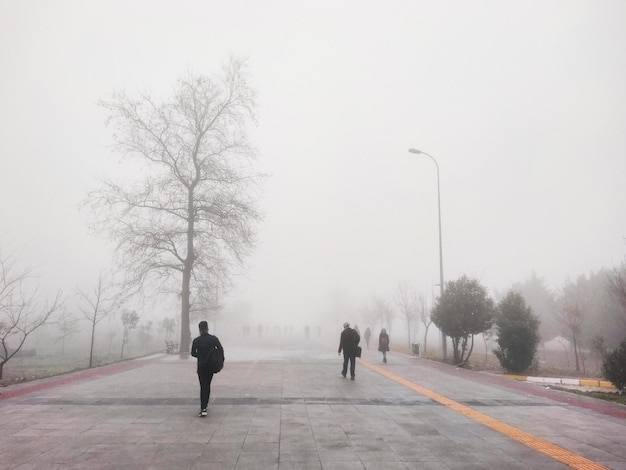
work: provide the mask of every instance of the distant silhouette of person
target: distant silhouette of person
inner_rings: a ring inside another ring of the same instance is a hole
[[[197,358],[197,370],[200,386],[200,393],[201,409],[198,417],[207,417],[207,408],[210,396],[210,389],[212,380],[214,373],[212,369],[212,357],[216,354],[220,354],[222,359],[224,358],[224,350],[219,340],[216,336],[208,334],[208,325],[206,321],[202,321],[198,324],[200,335],[193,340],[191,351],[191,355]]]
[[[354,329],[360,336],[360,331],[358,325],[355,324]]]
[[[387,333],[385,328],[382,328],[382,329],[379,335],[379,340],[378,351],[382,352],[383,358],[383,363],[387,363],[387,359],[386,354],[390,349],[389,346],[390,342],[389,337]]]
[[[367,327],[364,333],[364,337],[366,342],[367,347],[369,350],[369,343],[371,336],[371,331],[369,327]]]
[[[356,361],[357,347],[360,341],[360,334],[354,329],[350,328],[350,325],[347,321],[343,326],[343,330],[340,336],[340,341],[338,351],[338,356],[343,352],[343,361],[342,376],[346,379],[348,367],[348,363],[350,363],[350,370],[351,380],[355,380],[355,365]]]

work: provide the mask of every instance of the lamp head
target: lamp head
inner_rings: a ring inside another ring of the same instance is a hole
[[[423,152],[417,149],[411,148],[409,150],[410,153],[418,154],[422,154]]]

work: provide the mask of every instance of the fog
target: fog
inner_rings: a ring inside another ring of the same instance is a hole
[[[266,216],[258,228],[258,246],[229,292],[222,294],[221,323],[237,333],[245,325],[294,329],[300,335],[305,324],[338,335],[343,321],[360,324],[372,297],[392,300],[399,282],[408,281],[431,303],[439,288],[437,169],[428,157],[407,152],[410,147],[430,153],[439,164],[444,280],[474,276],[493,293],[538,273],[554,291],[568,278],[621,264],[626,253],[626,191],[623,184],[626,173],[626,4],[621,1],[588,2],[456,1],[328,2],[146,1],[110,1],[0,2],[0,129],[0,248],[16,252],[20,265],[34,268],[44,295],[63,289],[71,310],[76,287],[92,284],[100,272],[110,268],[112,244],[89,233],[82,203],[99,178],[121,176],[127,171],[112,149],[112,130],[105,126],[106,113],[96,103],[117,90],[170,94],[178,77],[189,71],[212,75],[231,54],[248,58],[251,80],[258,94],[258,127],[249,130],[259,155],[258,170],[268,174],[258,205]],[[178,316],[180,307],[175,298],[140,308],[143,320]]]

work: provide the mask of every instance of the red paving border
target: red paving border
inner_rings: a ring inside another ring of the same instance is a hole
[[[145,366],[153,362],[156,359],[143,359],[139,360],[133,360],[101,366],[96,368],[88,369],[69,374],[47,379],[44,381],[27,385],[5,392],[0,388],[0,400],[8,399],[38,391],[45,390],[67,384],[91,379],[97,377],[105,376]]]

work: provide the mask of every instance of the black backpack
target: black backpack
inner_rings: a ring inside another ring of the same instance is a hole
[[[209,359],[209,367],[212,373],[219,373],[222,369],[224,365],[224,355],[222,350],[216,346],[213,347],[215,348],[211,351]]]

